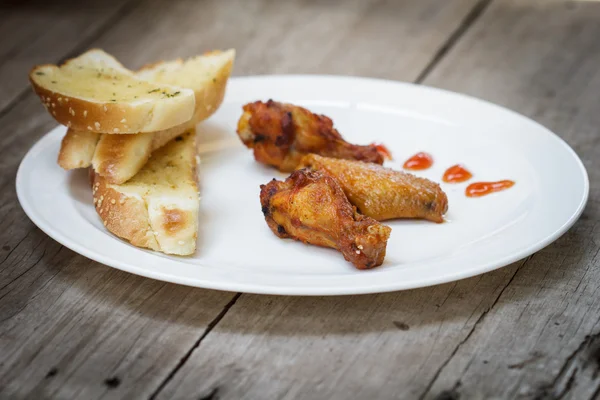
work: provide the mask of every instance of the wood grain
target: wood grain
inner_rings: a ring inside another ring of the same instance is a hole
[[[237,299],[233,294],[181,287],[129,275],[89,261],[60,246],[42,233],[29,222],[17,204],[13,183],[18,163],[32,143],[54,125],[34,96],[27,93],[12,102],[10,110],[0,116],[3,134],[0,140],[0,240],[3,244],[0,257],[0,398],[138,398],[159,395],[199,351],[211,336],[213,329]],[[255,1],[148,1],[133,2],[130,9],[92,40],[79,42],[79,46],[105,48],[133,69],[153,60],[192,55],[213,48],[235,47],[239,50],[234,74],[320,72],[364,75],[413,80],[428,63],[476,2],[464,0],[441,6],[435,1],[397,3],[392,1],[299,1],[295,2]],[[481,281],[457,284],[458,292],[450,285],[435,289],[438,302],[451,301],[456,312],[448,329],[430,313],[431,324],[459,339],[471,329],[460,318],[468,318],[459,303],[464,302],[464,290],[474,285],[490,285],[494,288],[484,292],[498,295],[509,276],[510,267]],[[361,313],[392,307],[394,295],[368,299],[363,306],[351,298],[337,300],[343,308],[346,301],[352,301]],[[288,353],[297,346],[304,347],[314,338],[308,325],[299,335],[280,345]],[[377,326],[388,331],[390,340],[401,330],[390,320]],[[251,333],[260,339],[265,322],[257,321]],[[315,301],[296,298],[300,312]],[[494,300],[484,299],[475,308],[486,309]],[[380,334],[374,331],[363,331],[363,341]],[[278,306],[286,309],[289,299],[277,299]],[[264,378],[271,372],[268,364],[261,373]],[[325,332],[328,327],[315,325],[315,330]],[[413,316],[399,312],[397,319],[406,318]],[[342,341],[352,345],[353,335]],[[196,389],[182,395],[188,398]],[[254,314],[252,322],[263,314]],[[271,299],[255,297],[260,302]],[[408,303],[417,305],[418,298]]]
[[[507,106],[532,117],[559,133],[581,156],[590,174],[592,191],[587,209],[578,224],[557,242],[519,265],[456,283],[407,292],[373,296],[306,299],[242,295],[161,394],[161,398],[181,398],[217,395],[219,399],[250,398],[293,398],[310,399],[383,398],[480,399],[491,398],[596,399],[599,393],[600,303],[600,237],[599,233],[600,143],[599,139],[600,55],[600,4],[592,3],[525,1],[494,1],[431,71],[423,83],[475,95]]]
[[[600,3],[520,2],[503,1],[494,3],[464,38],[424,83],[476,95],[519,111],[550,127],[571,145],[581,157],[588,170],[591,186],[590,200],[580,221],[559,241],[537,254],[518,272],[493,309],[483,319],[471,336],[441,370],[426,398],[433,398],[445,389],[467,398],[496,395],[502,398],[530,397],[587,399],[599,390],[600,348],[600,232],[598,222],[600,218],[600,144],[598,130],[600,119],[597,106],[600,102],[600,72],[597,67],[600,62]]]
[[[511,266],[483,276],[431,288],[376,295],[308,298],[243,295],[225,316],[159,396],[165,399],[200,398],[217,390],[220,399],[289,398],[309,399],[418,398],[424,391],[438,368],[471,332],[481,315],[491,308],[517,267]]]
[[[31,267],[17,282],[0,290],[1,309],[0,344],[3,364],[0,368],[0,384],[3,398],[98,398],[106,395],[127,398],[148,396],[154,389],[154,385],[173,369],[185,353],[184,349],[193,347],[196,338],[232,297],[229,293],[194,289],[146,279],[111,269],[77,256],[36,230],[30,235],[34,243],[20,261],[30,263]]]

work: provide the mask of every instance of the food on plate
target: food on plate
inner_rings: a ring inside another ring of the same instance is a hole
[[[243,107],[243,113],[238,122],[237,133],[244,144],[249,148],[253,149],[255,159],[259,162],[276,168],[283,172],[289,172],[295,170],[304,154],[314,153],[329,157],[364,161],[378,164],[382,164],[388,151],[378,145],[356,145],[346,142],[334,127],[331,119],[322,115],[315,114],[304,108],[289,104],[269,100],[265,103],[260,101],[247,104]]]
[[[58,163],[62,168],[67,170],[81,168],[86,168],[90,166],[96,149],[97,144],[101,136],[99,133],[87,131],[79,131],[68,129],[62,140],[58,158]],[[113,135],[116,136],[130,136],[128,135]]]
[[[196,155],[195,133],[193,129],[174,139],[154,153],[140,171],[126,183],[114,184],[90,169],[94,206],[109,231],[139,247],[143,247],[169,254],[188,255],[195,253],[198,224],[199,200],[196,172]]]
[[[192,89],[147,81],[138,77],[131,71],[122,66],[115,58],[101,50],[95,48],[59,66],[48,64],[34,67],[29,76],[33,88],[47,109],[58,122],[74,130],[102,133],[121,134],[159,131],[179,125],[190,120],[195,112],[195,97]]]
[[[405,162],[403,165],[403,169],[414,170],[424,170],[430,168],[433,164],[433,157],[429,154],[425,152],[418,152],[407,160]]]
[[[102,134],[96,146],[92,160],[92,167],[97,174],[104,177],[108,181],[112,183],[121,183],[125,182],[135,175],[145,164],[149,159],[152,152],[163,146],[175,137],[192,128],[192,124],[184,124],[184,126],[179,126],[158,132],[139,133],[134,135],[118,135]]]
[[[146,162],[152,152],[161,147],[175,137],[192,128],[197,124],[211,116],[221,105],[235,56],[234,50],[215,51],[183,61],[179,59],[174,61],[157,63],[145,67],[136,73],[136,77],[156,83],[176,85],[192,89],[195,95],[195,112],[190,120],[182,124],[165,130],[129,135],[102,134],[90,152],[77,151],[77,155],[85,155],[85,158],[78,157],[72,153],[80,148],[90,149],[85,132],[69,129],[63,141],[59,155],[59,164],[66,169],[87,167],[91,164],[96,172],[113,183],[122,183],[132,177]],[[73,158],[76,162],[70,162]]]
[[[141,79],[160,84],[165,84],[188,88],[194,91],[196,104],[192,120],[198,122],[205,120],[213,114],[219,107],[223,100],[227,83],[230,76],[235,58],[235,50],[231,49],[225,51],[217,50],[212,51],[185,60],[179,59],[171,61],[153,63],[143,67],[137,72],[136,76]]]
[[[235,57],[234,50],[210,52],[187,60],[164,61],[148,65],[135,72],[128,70],[113,57],[97,48],[59,65],[41,65],[31,71],[30,80],[35,91],[54,118],[68,128],[61,145],[58,162],[64,169],[89,168],[95,209],[108,230],[136,246],[177,255],[189,255],[195,253],[198,228],[199,197],[196,173],[197,151],[195,143],[196,125],[212,115],[221,106]],[[255,160],[284,172],[294,171],[284,182],[275,180],[261,187],[260,201],[267,224],[277,236],[339,250],[347,260],[360,269],[372,268],[383,264],[391,229],[377,221],[399,218],[421,218],[441,223],[448,206],[447,196],[437,183],[402,172],[382,167],[385,158],[392,157],[383,145],[355,145],[344,140],[329,118],[295,105],[270,101],[245,104],[236,131],[244,144],[253,150]],[[421,162],[407,167],[418,169],[433,158],[422,153],[408,161]]]
[[[275,235],[281,238],[290,238],[314,245],[333,248],[339,250],[345,258],[359,269],[373,268],[382,264],[385,257],[387,242],[392,229],[371,218],[358,213],[348,200],[340,186],[334,178],[321,172],[305,169],[295,171],[284,181],[273,180],[265,185],[261,185],[260,199],[264,216],[268,225]]]
[[[459,164],[457,164],[448,168],[444,173],[442,180],[447,183],[459,183],[464,182],[472,178],[472,173],[463,166]]]
[[[95,208],[108,230],[136,246],[148,248],[169,254],[188,255],[195,252],[198,227],[199,196],[196,174],[197,152],[195,143],[196,125],[213,114],[221,106],[235,57],[235,50],[209,52],[189,59],[155,63],[133,72],[122,66],[115,58],[96,48],[60,65],[44,65],[35,67],[30,74],[30,80],[35,91],[54,118],[68,128],[59,151],[58,164],[65,169],[91,168],[90,175]]]
[[[500,180],[502,181],[490,182],[477,182],[470,184],[466,189],[464,194],[468,197],[479,197],[487,195],[496,192],[500,191],[505,190],[513,186],[515,182],[511,180]]]
[[[438,184],[424,178],[417,177],[411,174],[392,170],[376,164],[323,157],[315,154],[308,154],[301,160],[300,167],[305,167],[328,174],[335,178],[352,204],[364,215],[380,221],[399,218],[416,218],[425,219],[436,222],[443,222],[443,217],[448,207],[448,201],[447,197]]]

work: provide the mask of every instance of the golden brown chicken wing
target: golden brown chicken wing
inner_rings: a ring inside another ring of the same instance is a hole
[[[322,157],[314,154],[304,156],[299,167],[307,167],[311,169],[325,172],[336,179],[351,203],[356,206],[361,213],[379,221],[398,218],[419,218],[437,222],[443,222],[443,214],[447,211],[448,205],[447,197],[438,184],[426,179],[417,177],[411,174],[392,170],[379,165],[363,162]]]
[[[389,152],[381,145],[368,145],[364,146],[351,144],[345,141],[340,134],[333,126],[332,120],[325,116],[314,114],[301,107],[270,100],[266,103],[259,101],[247,104],[243,108],[244,112],[238,122],[237,133],[244,144],[249,148],[253,149],[255,158],[258,162],[275,167],[283,172],[289,172],[294,170],[304,154],[315,153],[328,157],[359,160],[373,163],[382,164],[385,156],[389,156]]]
[[[353,264],[359,269],[367,269],[381,265],[385,256],[387,241],[392,229],[368,217],[358,214],[355,208],[351,205],[337,182],[329,175],[307,170],[299,170],[294,172],[283,182],[274,179],[266,185],[261,185],[260,201],[266,221],[273,233],[282,238],[291,238],[310,244],[337,249],[343,254],[345,259]]]

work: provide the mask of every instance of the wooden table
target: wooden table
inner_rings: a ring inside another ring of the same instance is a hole
[[[587,399],[600,397],[600,3],[592,1],[510,0],[403,1],[387,0],[220,1],[162,0],[20,1],[0,4],[0,330],[0,398],[22,399],[69,398],[232,399],[460,399],[483,398]],[[581,220],[557,242],[525,260],[481,276],[429,288],[377,295],[306,298],[250,295],[189,288],[138,277],[95,263],[66,249],[45,235],[26,218],[16,199],[14,180],[19,162],[32,144],[55,125],[27,84],[27,72],[35,63],[58,62],[94,46],[106,49],[132,69],[155,60],[194,55],[212,48],[237,48],[235,75],[274,73],[317,73],[355,75],[410,81],[470,94],[514,109],[546,125],[567,141],[583,159],[591,178],[591,197]]]

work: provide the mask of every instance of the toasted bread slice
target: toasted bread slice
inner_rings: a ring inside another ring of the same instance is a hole
[[[121,183],[125,182],[135,175],[144,165],[150,157],[152,152],[163,146],[174,138],[191,129],[193,129],[193,125],[188,123],[166,130],[153,133],[152,132],[133,135],[114,135],[102,134],[96,146],[92,161],[92,165],[95,172],[106,178],[107,182],[116,183]]]
[[[235,56],[235,50],[215,51],[184,61],[180,60],[158,63],[142,68],[138,73],[139,77],[160,83],[180,85],[192,89],[195,94],[196,109],[193,119],[182,125],[154,133],[151,141],[148,136],[132,135],[103,135],[97,145],[93,160],[93,166],[95,171],[113,183],[121,183],[126,181],[134,175],[147,160],[152,152],[166,144],[170,140],[193,127],[198,123],[212,115],[222,103],[228,79],[232,69]],[[72,148],[61,146],[60,154],[68,153]],[[62,158],[71,157],[66,154]],[[85,168],[90,164],[80,166]]]
[[[58,158],[58,163],[62,168],[67,169],[85,168],[90,166],[98,142],[102,134],[86,131],[77,131],[69,128],[61,143],[61,147]],[[129,135],[110,135],[113,136],[131,136]]]
[[[235,49],[230,49],[225,51],[213,51],[185,60],[179,59],[168,62],[160,62],[143,67],[138,71],[137,76],[155,83],[178,86],[193,89],[195,96],[196,106],[193,120],[198,123],[210,117],[220,106],[224,97],[226,86],[233,67],[235,56]]]
[[[122,184],[112,184],[94,171],[90,169],[94,202],[97,212],[109,231],[139,247],[143,247],[169,254],[188,255],[195,253],[198,223],[199,199],[196,170],[196,154],[195,131],[191,130],[179,136],[155,152],[141,170],[127,182]]]
[[[195,124],[187,123],[163,131],[137,134],[133,135],[112,135],[68,129],[61,143],[58,160],[59,166],[66,170],[89,167],[95,164],[95,170],[102,172],[105,177],[113,183],[122,183],[132,177],[144,164],[150,156],[151,152],[163,146],[177,136],[193,128]]]
[[[144,67],[137,73],[138,77],[160,84],[174,85],[189,88],[194,91],[196,102],[196,110],[191,121],[176,127],[151,134],[119,136],[113,135],[104,135],[98,143],[92,164],[95,171],[113,183],[121,183],[126,181],[134,175],[144,165],[151,153],[162,146],[173,138],[188,130],[214,113],[222,102],[225,92],[227,82],[231,72],[235,55],[234,49],[226,51],[215,51],[184,61],[180,59],[169,62],[163,62]]]
[[[52,65],[41,65],[33,68],[29,76],[32,86],[48,110],[58,122],[75,130],[114,134],[153,132],[174,127],[190,120],[195,112],[195,99],[193,90],[161,83],[154,83],[140,78],[124,67],[113,57],[101,50],[94,49],[66,62],[60,66]]]

